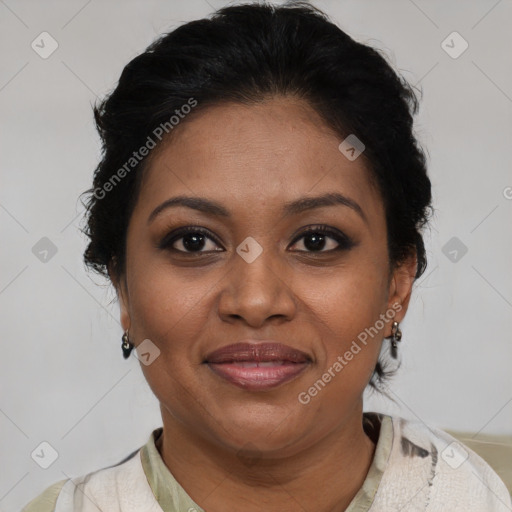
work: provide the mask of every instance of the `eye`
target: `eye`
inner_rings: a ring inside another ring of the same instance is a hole
[[[301,243],[307,250],[300,250],[297,252],[329,252],[334,251],[347,250],[354,246],[354,242],[342,232],[325,226],[313,226],[303,231],[294,241],[294,245],[298,240],[305,239],[305,241]],[[332,241],[332,240],[337,243],[337,247]],[[328,239],[332,239],[329,243]],[[326,248],[328,250],[322,250]]]
[[[188,226],[176,230],[165,236],[159,244],[159,248],[186,254],[213,252],[221,252],[225,249],[214,249],[221,245],[208,231],[200,227]],[[300,249],[296,252],[315,252],[322,253],[334,251],[348,250],[355,245],[352,240],[340,231],[326,226],[311,226],[302,232],[294,241],[292,245],[296,245],[298,241],[304,239],[303,245],[305,249]],[[208,241],[210,241],[210,246],[208,249]]]
[[[215,249],[215,245],[220,245],[204,228],[189,226],[174,231],[163,238],[159,245],[159,249],[167,249],[182,253],[221,252]],[[207,245],[207,240],[214,242],[211,247],[204,251],[203,250]]]

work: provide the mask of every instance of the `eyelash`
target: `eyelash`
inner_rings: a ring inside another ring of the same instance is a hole
[[[300,240],[310,234],[318,234],[327,235],[335,240],[340,245],[334,249],[315,251],[302,250],[294,252],[314,254],[331,253],[335,251],[350,250],[355,244],[350,238],[343,233],[323,225],[309,227],[303,231],[293,240],[292,245],[294,245]],[[200,234],[214,241],[217,245],[221,245],[219,241],[212,237],[208,230],[200,227],[189,226],[180,228],[165,236],[159,244],[158,248],[164,250],[168,250],[182,254],[192,255],[213,252],[222,252],[220,251],[183,251],[172,247],[173,244],[188,234]]]

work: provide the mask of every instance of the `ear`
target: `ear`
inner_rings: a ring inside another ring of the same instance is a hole
[[[127,285],[125,275],[117,277],[111,266],[108,270],[110,279],[116,290],[116,292],[120,306],[120,317],[121,325],[124,331],[126,331],[130,328],[131,324],[131,320],[129,312],[129,305]]]
[[[397,309],[397,304],[401,305],[401,309],[396,312],[394,319],[398,322],[402,321],[407,311],[417,270],[417,260],[416,253],[412,253],[408,258],[393,270],[390,281],[388,299],[388,309]],[[390,336],[391,332],[387,335]],[[389,329],[391,331],[391,326]]]

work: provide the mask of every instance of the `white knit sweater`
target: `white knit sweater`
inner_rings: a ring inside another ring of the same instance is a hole
[[[446,433],[418,422],[380,414],[381,424],[380,435],[372,465],[366,481],[345,512],[512,512],[511,497],[503,481],[481,457]],[[205,512],[188,495],[165,467],[154,445],[154,439],[150,438],[146,470],[141,459],[142,448],[120,464],[69,480],[57,490],[51,501],[32,501],[23,512],[140,512]],[[163,485],[155,483],[158,477]]]

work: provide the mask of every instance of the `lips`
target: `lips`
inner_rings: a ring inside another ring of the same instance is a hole
[[[311,357],[304,352],[286,345],[274,342],[259,342],[249,340],[223,347],[208,354],[204,361],[214,373],[234,385],[249,390],[263,390],[273,388],[294,378],[305,370],[312,361]]]

